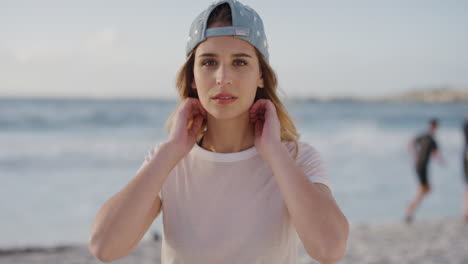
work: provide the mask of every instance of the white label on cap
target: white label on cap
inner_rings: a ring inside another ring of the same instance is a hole
[[[239,36],[249,36],[249,29],[247,28],[235,28],[235,34]]]

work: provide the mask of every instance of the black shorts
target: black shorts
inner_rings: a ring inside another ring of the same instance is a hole
[[[417,166],[416,168],[416,172],[418,177],[419,183],[424,186],[429,186],[429,184],[427,172],[427,166]]]
[[[466,147],[465,148],[463,154],[463,161],[464,171],[464,175],[465,183],[468,184],[468,146]]]

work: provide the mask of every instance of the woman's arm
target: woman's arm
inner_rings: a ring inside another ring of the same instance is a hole
[[[89,243],[89,248],[92,254],[100,260],[104,262],[109,262],[123,257],[129,254],[138,244],[146,232],[153,221],[159,214],[161,207],[161,201],[158,195],[167,176],[181,158],[173,151],[174,147],[169,143],[164,143],[157,149],[152,158],[125,187],[106,202],[99,211],[93,223],[92,234]]]
[[[179,161],[190,151],[196,142],[196,138],[201,128],[203,120],[206,119],[206,111],[198,100],[194,98],[187,98],[181,103],[180,107],[176,110],[170,131],[169,140],[165,143],[161,144],[151,159],[125,187],[105,203],[99,211],[94,221],[92,233],[89,243],[90,252],[103,262],[109,262],[128,255],[137,245],[161,209],[161,201],[158,195],[166,178]]]
[[[252,106],[250,110],[250,121],[255,124],[255,146],[264,160],[270,165],[294,225],[309,255],[323,264],[333,263],[341,258],[345,252],[349,229],[347,220],[335,202],[328,187],[320,183],[314,183],[310,181],[302,170],[296,163],[285,146],[281,142],[281,136],[280,125],[274,104],[270,100],[259,99]]]
[[[304,173],[298,166],[284,145],[277,145],[272,151],[268,163],[272,169],[293,223],[304,246],[309,255],[323,264],[333,263],[342,258],[345,253],[347,240],[349,232],[349,228],[347,220],[339,208],[334,199],[329,188],[325,184],[311,182]]]

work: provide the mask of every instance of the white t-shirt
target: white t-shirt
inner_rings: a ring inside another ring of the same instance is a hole
[[[206,150],[195,144],[191,151],[180,161],[167,177],[160,194],[162,201],[163,227],[162,264],[175,264],[188,263],[192,264],[235,263],[296,264],[298,238],[272,171],[267,163],[260,156],[255,147],[237,153],[217,153]],[[328,186],[328,176],[317,151],[307,143],[299,142],[299,153],[296,161],[310,181],[322,183]],[[294,152],[294,142],[284,142],[292,156]],[[155,150],[152,150],[143,165],[150,160]]]

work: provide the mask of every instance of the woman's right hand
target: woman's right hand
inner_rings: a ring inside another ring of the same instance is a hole
[[[181,157],[185,156],[192,149],[196,142],[197,136],[200,130],[203,123],[203,120],[207,118],[207,113],[199,100],[199,99],[188,97],[190,98],[186,98],[177,110],[175,115],[174,115],[172,124],[170,130],[169,141],[176,149],[180,153]]]

